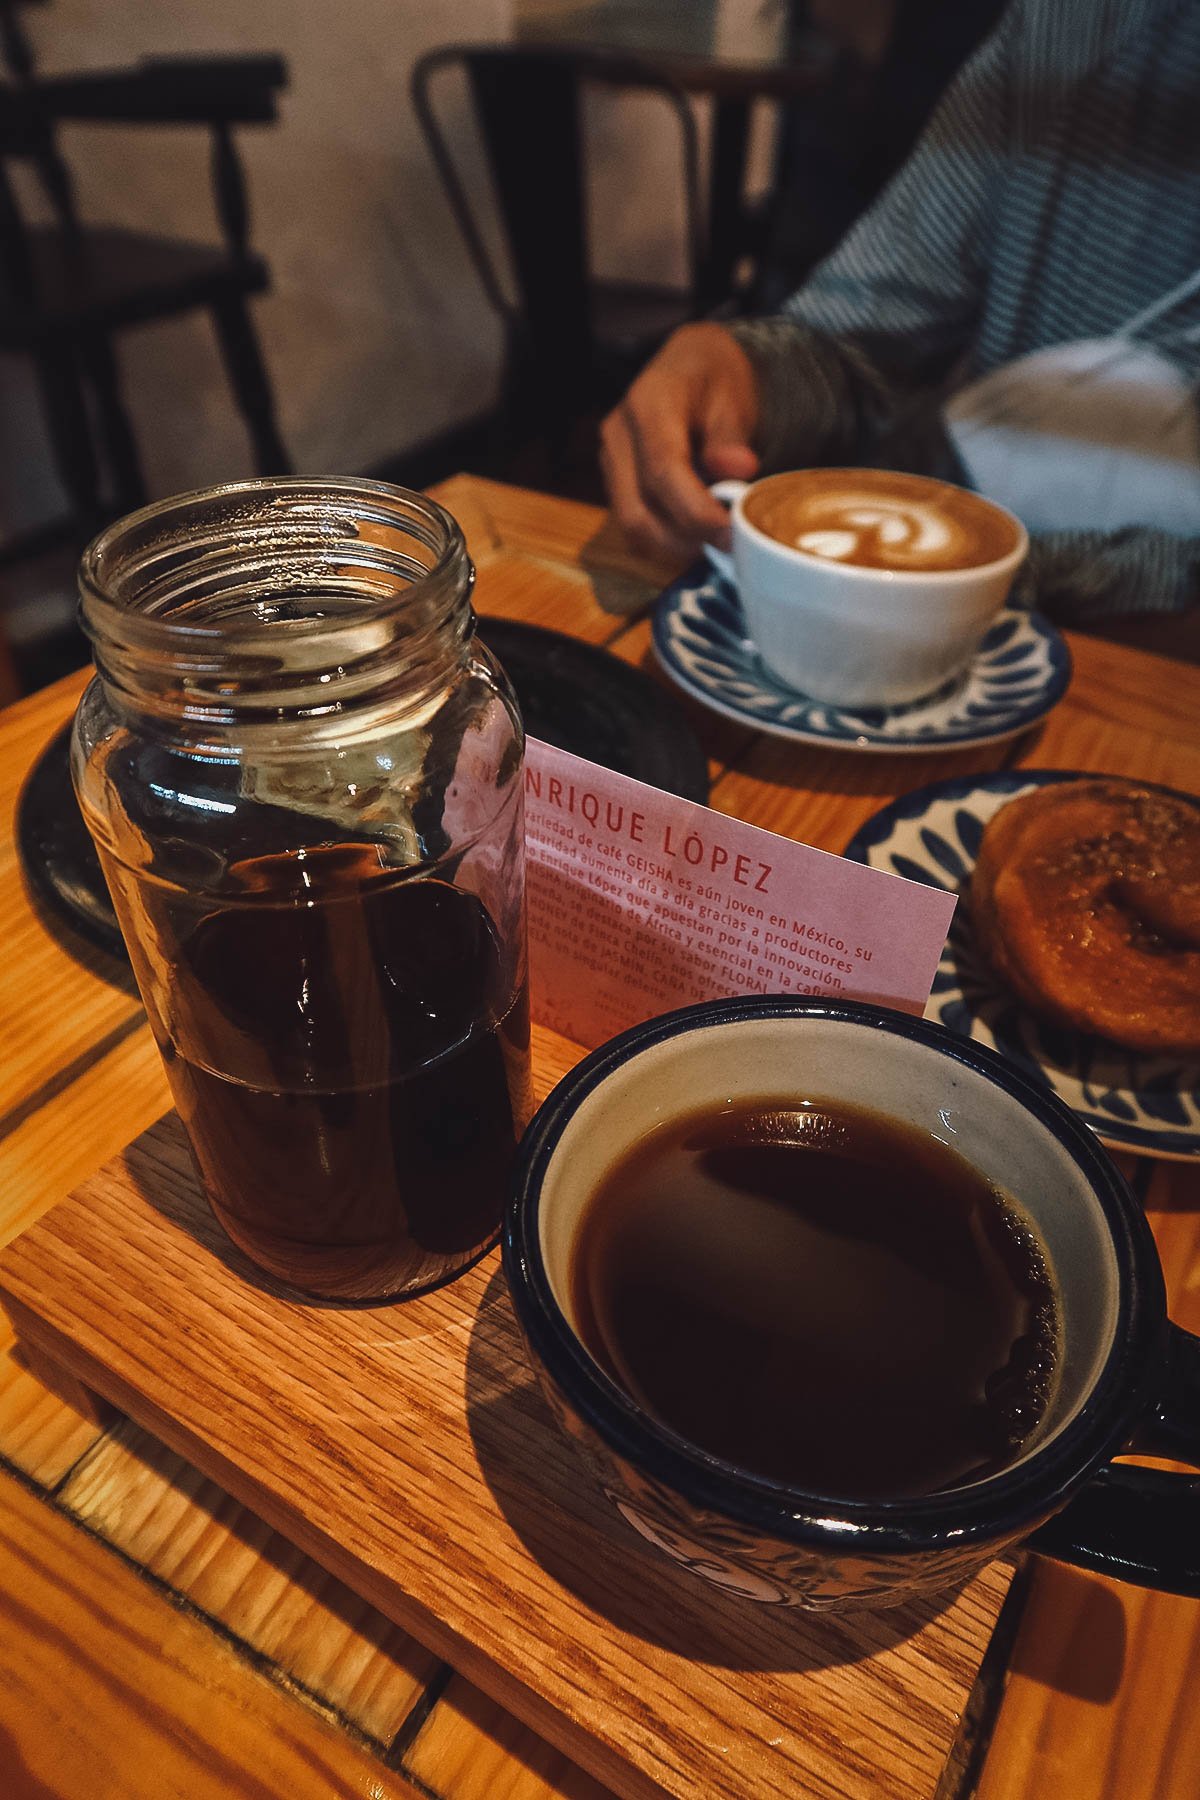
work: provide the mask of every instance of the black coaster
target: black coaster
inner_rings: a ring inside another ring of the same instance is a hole
[[[124,960],[127,955],[97,856],[76,801],[70,775],[69,754],[71,729],[69,725],[52,740],[28,776],[19,797],[16,822],[17,845],[24,871],[36,897],[92,944]]]
[[[709,796],[707,760],[674,695],[647,675],[604,650],[551,630],[501,618],[479,617],[479,635],[500,661],[515,688],[528,733],[558,748],[665,791],[705,804]]]
[[[515,689],[529,733],[564,750],[664,790],[706,804],[709,795],[706,756],[673,697],[642,672],[597,648],[551,630],[486,616],[479,621],[480,636],[504,666]],[[124,959],[124,946],[100,866],[74,796],[69,769],[69,726],[53,739],[26,779],[17,808],[17,842],[25,873],[37,897],[92,944]]]

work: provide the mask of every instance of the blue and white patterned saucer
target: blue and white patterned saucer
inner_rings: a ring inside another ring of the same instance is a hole
[[[1002,740],[1022,732],[1046,714],[1064,694],[1071,676],[1071,656],[1059,631],[1040,615],[1007,608],[998,616],[966,673],[924,700],[897,707],[850,710],[819,703],[783,685],[767,672],[748,638],[737,591],[711,569],[698,565],[664,591],[652,617],[655,653],[670,677],[704,705],[741,723],[780,737],[856,751],[940,749]]]
[[[1188,1161],[1200,1158],[1200,1063],[1134,1052],[1039,1020],[1016,1004],[974,944],[968,908],[959,904],[935,978],[926,1017],[994,1049],[1040,1078],[1109,1146],[1159,1158]],[[1024,771],[955,778],[918,789],[880,811],[862,827],[844,851],[848,858],[950,891],[961,891],[973,868],[984,826],[1007,800],[1040,786],[1082,778],[1067,771]]]

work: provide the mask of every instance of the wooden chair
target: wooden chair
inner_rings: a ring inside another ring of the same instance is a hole
[[[144,60],[131,69],[51,78],[36,77],[19,33],[14,33],[10,0],[0,0],[9,79],[0,81],[0,350],[24,354],[33,365],[58,473],[68,496],[69,516],[55,526],[0,545],[0,566],[70,538],[84,539],[105,519],[145,502],[147,491],[133,430],[122,399],[114,345],[127,328],[199,309],[210,314],[236,403],[245,420],[260,473],[286,473],[290,463],[277,429],[272,392],[247,303],[270,283],[266,262],[250,248],[247,196],[233,136],[235,127],[274,122],[277,92],[286,82],[285,64],[276,56]],[[58,127],[71,120],[134,128],[145,125],[205,127],[211,135],[211,176],[221,242],[208,244],[83,223],[77,212],[71,173],[59,147]],[[49,219],[32,224],[19,203],[25,184],[12,178],[17,163],[34,173]]]

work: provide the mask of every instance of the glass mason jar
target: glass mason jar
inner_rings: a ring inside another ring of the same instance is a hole
[[[523,734],[515,699],[501,669],[474,637],[473,572],[458,525],[443,508],[416,494],[370,481],[279,479],[224,486],[156,503],[114,524],[91,543],[81,564],[82,607],[98,670],[77,711],[72,752],[75,788],[102,862],[144,1002],[208,1198],[227,1234],[270,1275],[315,1295],[358,1299],[410,1294],[452,1277],[495,1242],[514,1148],[531,1109],[524,903]]]

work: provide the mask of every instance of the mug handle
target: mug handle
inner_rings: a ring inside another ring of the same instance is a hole
[[[1101,1469],[1066,1507],[1026,1540],[1027,1547],[1052,1558],[1143,1586],[1185,1596],[1200,1597],[1200,1477],[1124,1464],[1110,1464]],[[1166,1389],[1155,1410],[1142,1422],[1132,1447],[1139,1452],[1188,1461],[1200,1469],[1200,1338],[1169,1324]]]
[[[731,584],[736,585],[736,575],[733,560],[729,553],[705,542],[702,552],[716,572]],[[714,498],[731,507],[747,489],[750,484],[744,481],[735,479],[725,479],[710,486],[709,490]]]

